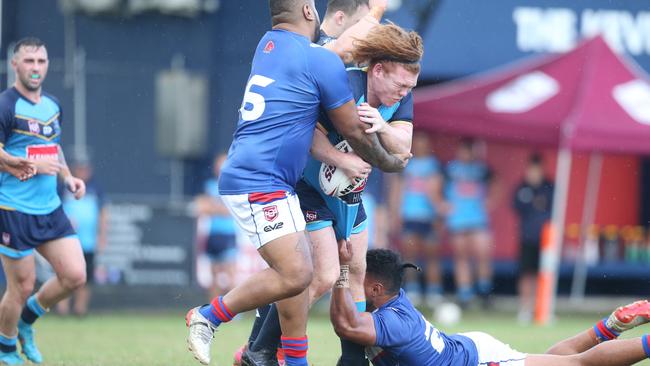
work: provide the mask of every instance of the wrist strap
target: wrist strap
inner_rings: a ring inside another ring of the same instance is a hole
[[[349,265],[341,265],[340,268],[340,275],[334,286],[336,288],[348,288],[350,287],[349,280]]]

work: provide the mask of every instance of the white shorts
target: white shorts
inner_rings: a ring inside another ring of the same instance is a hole
[[[481,332],[469,332],[467,333],[461,333],[461,335],[468,337],[475,343],[478,351],[478,366],[489,366],[493,365],[506,366],[524,366],[527,355],[514,350],[507,344],[505,344],[488,334]]]
[[[288,192],[279,191],[267,193],[255,193],[235,195],[221,195],[222,200],[239,226],[255,245],[258,249],[267,243],[280,237],[305,230],[305,223],[297,195]]]

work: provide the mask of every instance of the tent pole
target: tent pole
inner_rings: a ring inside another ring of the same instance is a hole
[[[583,206],[583,211],[580,234],[579,235],[579,246],[574,271],[570,298],[572,303],[577,303],[584,300],[587,277],[587,265],[586,260],[587,250],[586,243],[588,236],[586,234],[590,227],[594,222],[597,208],[598,196],[602,166],[602,153],[592,153],[590,156],[587,183]]]
[[[554,316],[555,310],[557,284],[561,253],[563,241],[568,191],[570,180],[572,155],[570,149],[563,145],[559,150],[557,160],[555,181],[556,181],[554,192],[550,234],[548,243],[542,243],[542,250],[540,257],[540,269],[538,277],[538,283],[535,314],[535,322],[538,324],[548,324]]]

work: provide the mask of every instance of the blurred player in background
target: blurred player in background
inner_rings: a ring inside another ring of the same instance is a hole
[[[442,290],[439,262],[439,249],[435,227],[441,205],[444,200],[442,192],[442,170],[438,161],[432,152],[431,142],[428,134],[424,132],[415,132],[413,140],[413,156],[408,165],[402,173],[392,177],[390,190],[393,231],[401,236],[400,243],[400,251],[406,260],[417,264],[425,269],[425,297],[427,305],[432,307],[442,300]],[[405,289],[411,300],[416,304],[420,304],[422,296],[421,283],[418,272],[407,273]]]
[[[270,267],[255,274],[223,296],[216,298],[208,305],[191,309],[186,316],[189,332],[188,342],[190,350],[201,363],[208,364],[210,360],[210,347],[214,332],[221,323],[229,321],[238,313],[277,301],[282,333],[282,343],[287,365],[306,365],[308,344],[306,330],[309,301],[307,288],[312,279],[313,270],[311,251],[304,233],[305,224],[294,188],[306,164],[320,107],[327,111],[335,126],[346,138],[355,151],[368,162],[386,171],[401,171],[409,156],[399,156],[386,152],[375,134],[368,134],[364,125],[359,122],[343,65],[339,57],[323,48],[312,44],[318,37],[320,22],[313,0],[270,0],[273,29],[262,37],[256,50],[244,96],[237,128],[219,180],[219,189],[223,200],[242,229],[256,245],[260,254]]]
[[[80,243],[63,209],[57,191],[57,175],[77,200],[85,195],[85,185],[82,180],[73,176],[68,168],[60,145],[61,123],[61,109],[56,99],[42,90],[42,84],[47,74],[49,62],[45,43],[35,38],[26,38],[17,42],[11,62],[16,81],[13,87],[0,94],[0,149],[8,154],[33,160],[38,175],[24,182],[6,173],[1,173],[0,198],[0,229],[1,237],[0,256],[7,281],[7,287],[0,303],[0,362],[10,365],[23,364],[23,359],[17,352],[17,340],[21,343],[23,354],[34,363],[42,363],[42,357],[34,342],[33,323],[59,301],[67,297],[75,290],[84,285],[86,280],[85,263]],[[36,293],[32,295],[35,279],[35,262],[32,254],[35,249],[52,265],[56,276],[46,281]]]
[[[107,241],[107,230],[108,216],[103,192],[94,178],[92,165],[86,157],[76,158],[71,170],[73,175],[86,182],[86,194],[80,199],[75,199],[74,195],[68,191],[64,191],[62,196],[63,208],[77,233],[81,244],[86,265],[86,275],[87,281],[85,285],[75,290],[72,297],[61,300],[57,305],[57,312],[63,315],[70,314],[70,302],[74,297],[73,313],[78,316],[83,316],[87,314],[92,293],[89,285],[94,283],[94,272],[96,256],[104,252]]]
[[[235,223],[229,211],[222,201],[219,194],[218,181],[221,168],[226,159],[226,154],[220,154],[215,157],[213,164],[213,177],[205,181],[204,192],[195,199],[200,220],[206,220],[208,227],[207,237],[204,238],[203,252],[210,259],[211,283],[208,294],[210,299],[226,293],[233,286],[236,266],[237,249]]]
[[[484,306],[489,306],[488,297],[492,289],[492,246],[488,214],[488,208],[494,199],[494,185],[492,173],[488,166],[478,158],[477,147],[474,140],[468,139],[463,139],[458,146],[456,159],[448,162],[445,171],[445,195],[446,201],[449,206],[444,208],[447,213],[446,225],[451,235],[451,240],[454,250],[454,265],[457,297],[461,306],[467,306],[473,299],[476,292],[482,297]],[[477,268],[476,287],[474,284],[472,266]]]
[[[340,276],[333,289],[330,314],[335,331],[339,336],[367,346],[366,351],[374,366],[425,365],[483,366],[617,366],[630,365],[650,357],[650,335],[624,340],[614,340],[623,332],[650,321],[650,302],[640,301],[617,309],[609,317],[599,321],[591,328],[556,344],[545,354],[527,354],[518,352],[484,332],[472,332],[448,335],[435,328],[413,305],[400,287],[405,269],[416,265],[402,262],[398,254],[389,250],[374,249],[367,252],[367,270],[364,284],[369,312],[359,312],[355,306],[348,276],[350,259],[349,247],[342,247]]]
[[[551,219],[554,184],[544,176],[543,162],[540,155],[534,154],[529,159],[523,180],[514,192],[513,205],[519,220],[519,237],[520,241],[519,266],[519,278],[518,287],[520,303],[519,307],[518,320],[525,324],[532,321],[534,303],[535,299],[536,280],[539,267],[540,253],[540,244],[543,226]]]

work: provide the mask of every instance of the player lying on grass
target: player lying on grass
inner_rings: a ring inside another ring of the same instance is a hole
[[[630,365],[650,357],[650,335],[621,340],[616,339],[620,333],[650,321],[650,302],[641,301],[619,308],[606,319],[600,320],[591,328],[558,343],[549,349],[546,354],[528,354],[518,352],[486,333],[476,332],[448,335],[439,331],[413,306],[400,287],[404,269],[415,265],[402,262],[398,254],[390,250],[376,249],[368,251],[366,276],[364,285],[368,310],[373,312],[358,312],[350,292],[348,279],[350,254],[348,246],[342,246],[340,252],[341,274],[333,289],[330,314],[336,333],[341,337],[365,345],[368,357],[375,366],[422,366],[437,365],[471,366],[486,365],[513,366],[607,366]]]

